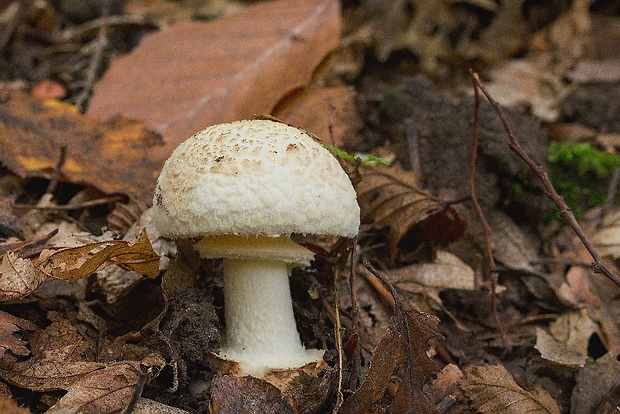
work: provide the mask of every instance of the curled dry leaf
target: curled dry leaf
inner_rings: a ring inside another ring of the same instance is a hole
[[[0,264],[0,301],[16,300],[25,297],[35,290],[46,280],[51,277],[66,280],[76,280],[87,276],[110,265],[116,265],[124,269],[131,270],[148,277],[155,277],[159,268],[159,256],[153,250],[145,231],[143,231],[137,241],[132,244],[126,241],[119,241],[115,240],[89,243],[75,247],[48,252],[49,256],[36,264],[31,260],[18,257],[17,253],[10,251],[3,255]]]
[[[47,279],[47,276],[36,267],[30,259],[23,259],[19,257],[13,252],[7,252],[2,258],[0,265],[0,302],[20,299],[32,293],[42,283]]]
[[[467,397],[471,400],[472,405],[479,413],[504,413],[508,414],[537,413],[560,414],[560,409],[556,401],[542,388],[535,386],[529,390],[525,390],[518,385],[507,370],[502,365],[481,365],[468,372],[461,384]]]
[[[26,320],[22,319],[0,310],[0,358],[5,356],[7,349],[14,354],[24,356],[30,354],[30,350],[26,347],[26,343],[22,339],[16,338],[13,334],[21,329],[31,331],[37,330],[37,326]]]
[[[451,253],[441,250],[436,251],[436,260],[432,263],[418,263],[390,270],[385,272],[390,281],[402,289],[406,290],[409,284],[415,284],[442,289],[452,289],[475,290],[475,273],[473,269],[459,258]]]
[[[73,280],[85,277],[109,265],[114,264],[124,269],[133,271],[152,278],[156,276],[159,268],[159,257],[153,250],[145,230],[136,243],[132,244],[126,241],[118,240],[91,243],[83,246],[61,250],[52,254],[39,265],[41,270],[52,277],[65,280]]]
[[[368,375],[360,387],[352,396],[345,400],[338,414],[363,414],[376,411],[371,411],[372,407],[380,403],[395,376],[402,377],[398,389],[391,400],[384,403],[388,406],[385,413],[418,413],[422,414],[437,413],[436,407],[423,391],[423,385],[429,375],[438,369],[426,353],[428,341],[440,336],[436,330],[438,319],[433,316],[416,311],[412,311],[405,308],[400,297],[390,284],[390,291],[395,302],[393,315],[390,320],[387,330],[372,354]]]
[[[536,343],[535,348],[541,353],[541,357],[559,364],[572,367],[581,367],[585,365],[588,354],[588,349],[589,341],[592,335],[596,330],[596,325],[589,316],[587,309],[583,309],[570,311],[563,314],[550,324],[549,332],[537,327],[536,332]]]
[[[361,211],[362,221],[370,223],[376,228],[389,228],[388,241],[390,252],[392,259],[396,258],[399,243],[417,224],[421,238],[435,245],[443,246],[460,238],[464,233],[466,225],[449,206],[426,191],[419,188],[415,174],[397,165],[388,167],[380,164],[373,167],[364,167],[360,169],[361,180],[356,187]]]

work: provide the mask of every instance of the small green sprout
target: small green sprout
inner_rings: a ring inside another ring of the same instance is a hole
[[[354,155],[336,147],[324,145],[324,147],[338,157],[349,163],[360,166],[369,166],[371,167],[378,163],[385,165],[391,165],[388,161],[380,157],[371,154],[357,153]]]

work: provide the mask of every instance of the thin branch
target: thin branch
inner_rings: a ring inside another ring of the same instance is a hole
[[[405,136],[408,148],[409,158],[412,171],[422,180],[422,170],[420,157],[419,140],[419,136],[416,128],[414,119],[410,117],[407,117],[404,122]]]
[[[601,257],[585,235],[571,210],[556,190],[550,180],[548,174],[543,167],[539,165],[524,151],[519,142],[514,135],[499,104],[490,95],[480,80],[477,73],[470,71],[476,88],[480,90],[495,109],[509,137],[509,148],[526,162],[526,163],[539,178],[544,186],[546,195],[556,204],[560,211],[561,216],[566,220],[590,254],[594,261],[591,268],[596,272],[601,273],[610,279],[620,287],[620,277],[607,266]]]
[[[356,268],[359,261],[358,238],[356,235],[350,255],[350,276],[349,278],[351,306],[352,335],[355,334],[359,335],[359,306],[357,298],[355,278],[356,278]],[[356,343],[353,351],[351,372],[349,378],[349,390],[356,390],[361,369],[361,348],[359,343]]]
[[[474,111],[474,122],[472,134],[472,145],[470,155],[470,160],[467,183],[471,199],[476,213],[483,226],[485,245],[485,253],[490,279],[490,289],[491,309],[497,330],[500,336],[505,351],[508,352],[511,348],[510,342],[503,328],[497,308],[497,282],[498,274],[493,255],[493,251],[491,239],[491,228],[478,201],[475,186],[475,176],[479,138],[478,136],[480,117],[479,118],[481,100],[479,92],[474,83],[475,100]]]
[[[98,72],[103,60],[104,55],[104,51],[108,44],[107,30],[109,17],[109,0],[105,0],[101,2],[102,24],[99,26],[97,38],[95,42],[95,47],[87,72],[84,86],[75,99],[75,106],[82,112],[85,108],[86,101],[91,94],[92,90],[97,79]]]

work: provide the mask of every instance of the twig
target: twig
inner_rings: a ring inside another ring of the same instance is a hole
[[[134,410],[139,398],[141,396],[147,381],[151,375],[153,368],[141,366],[141,370],[139,378],[129,403],[122,412],[122,414],[131,414]]]
[[[476,90],[480,90],[495,109],[509,137],[509,148],[526,162],[526,163],[539,178],[543,184],[547,197],[553,201],[559,209],[561,215],[571,227],[590,254],[594,261],[591,268],[596,272],[601,273],[610,279],[620,287],[620,277],[609,268],[585,235],[571,210],[553,186],[546,171],[531,158],[523,149],[515,137],[510,128],[503,112],[500,106],[490,95],[480,80],[478,74],[472,71],[471,73]]]
[[[91,93],[93,87],[97,78],[98,71],[101,65],[103,58],[103,53],[108,43],[107,36],[107,30],[109,14],[109,0],[103,0],[101,3],[102,15],[103,23],[99,26],[97,39],[95,45],[95,49],[90,61],[84,86],[75,99],[75,106],[81,111],[83,111],[86,102]]]
[[[25,204],[21,204],[17,203],[12,205],[12,208],[17,209],[41,210],[54,211],[69,211],[89,208],[101,205],[110,204],[110,203],[122,201],[124,197],[120,195],[116,195],[114,196],[104,197],[99,199],[91,200],[76,204],[62,205],[40,206]]]
[[[472,136],[472,144],[470,156],[470,162],[467,181],[470,195],[476,213],[483,226],[484,231],[485,251],[491,284],[490,289],[491,309],[495,322],[496,328],[500,336],[505,351],[508,352],[511,348],[510,342],[504,331],[497,309],[497,280],[498,274],[495,262],[493,256],[493,251],[491,239],[491,229],[477,198],[475,186],[475,176],[478,146],[479,142],[478,134],[479,128],[479,119],[481,99],[478,91],[474,83],[475,99],[475,103],[474,122]]]
[[[53,174],[47,187],[45,193],[50,195],[54,193],[57,187],[60,177],[62,168],[66,160],[67,147],[64,143],[60,148],[60,153],[56,165],[54,169]]]
[[[359,252],[357,246],[358,239],[356,235],[350,257],[350,275],[349,280],[350,290],[351,308],[352,334],[356,334],[359,335],[359,307],[357,299],[355,277],[356,279],[356,266],[359,260]],[[349,389],[354,390],[357,388],[358,381],[361,368],[361,348],[358,341],[353,350],[351,373],[349,377]]]
[[[419,141],[419,136],[417,132],[413,118],[408,117],[404,120],[405,136],[408,147],[409,158],[412,171],[421,179],[422,177],[422,171],[420,158]]]
[[[339,307],[338,282],[339,272],[336,268],[334,272],[334,294],[335,324],[334,329],[336,346],[338,355],[338,379],[337,400],[333,412],[334,414],[338,412],[343,403],[344,399],[342,391],[343,377],[343,362],[344,364],[342,341],[342,337]]]

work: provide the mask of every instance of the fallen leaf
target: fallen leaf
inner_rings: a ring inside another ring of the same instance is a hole
[[[19,407],[16,402],[9,397],[10,396],[0,394],[0,411],[4,414],[29,414],[32,412],[26,408]]]
[[[459,390],[459,384],[463,377],[463,374],[459,367],[454,364],[448,364],[441,369],[432,381],[428,391],[432,395],[429,395],[433,402],[437,403],[447,396],[450,395],[458,394]]]
[[[356,134],[356,129],[362,123],[356,112],[355,91],[349,87],[338,86],[336,87],[314,88],[305,88],[283,99],[273,110],[273,116],[287,123],[311,132],[320,138],[324,143],[338,148],[347,147],[353,147]]]
[[[486,85],[487,90],[494,99],[502,105],[511,108],[526,108],[539,118],[548,122],[555,121],[560,115],[557,107],[559,99],[569,90],[563,83],[561,77],[555,75],[548,70],[547,58],[534,57],[509,60],[499,65],[488,74],[490,80]]]
[[[380,229],[385,227],[389,228],[388,243],[392,260],[397,256],[399,243],[416,225],[420,225],[419,231],[422,239],[438,246],[443,246],[458,239],[464,234],[465,224],[449,206],[426,191],[419,188],[415,175],[411,171],[406,171],[397,165],[385,166],[379,164],[373,167],[362,167],[360,170],[362,178],[356,186],[361,212],[361,218],[363,222],[371,223],[373,227]]]
[[[599,336],[607,350],[616,355],[620,354],[620,329],[617,312],[618,306],[617,287],[611,280],[600,274],[595,273],[588,269],[573,265],[566,274],[566,282],[560,286],[558,295],[569,303],[587,307],[590,318],[597,323],[601,332]]]
[[[77,247],[61,250],[52,254],[39,264],[41,271],[52,277],[65,280],[73,280],[85,277],[107,266],[114,264],[124,269],[134,271],[148,277],[155,278],[159,269],[159,257],[153,250],[145,231],[142,231],[139,240],[132,244],[126,241],[116,240],[92,243]]]
[[[61,170],[61,180],[82,185],[90,185],[107,194],[124,194],[132,199],[150,203],[154,189],[159,166],[151,163],[145,159],[146,149],[159,140],[155,134],[147,130],[142,123],[121,118],[115,118],[103,123],[93,117],[87,117],[61,107],[54,107],[34,100],[21,92],[4,92],[0,109],[0,163],[21,178],[34,177],[51,178],[60,155],[62,146],[66,147],[66,158]]]
[[[400,383],[396,392],[391,400],[387,402],[386,413],[418,413],[422,414],[439,412],[423,391],[424,382],[430,374],[437,371],[437,367],[427,355],[426,350],[428,341],[440,336],[436,330],[438,319],[433,316],[416,311],[407,310],[395,290],[386,280],[381,280],[389,285],[390,291],[394,300],[394,313],[390,320],[387,330],[373,352],[368,373],[362,384],[354,394],[345,400],[338,413],[343,414],[363,414],[371,412],[371,407],[378,407],[395,376],[401,377]],[[384,277],[373,272],[379,279]]]
[[[153,360],[145,361],[125,361],[113,362],[100,369],[94,370],[82,376],[67,388],[67,393],[53,406],[47,412],[48,414],[74,412],[87,412],[104,414],[109,413],[115,413],[127,406],[142,375],[148,376],[149,369],[155,369],[157,373],[165,364],[164,358],[158,357],[155,365]]]
[[[100,82],[95,87],[88,113],[108,117],[119,114],[143,120],[164,137],[164,145],[150,149],[150,157],[158,163],[166,159],[175,147],[194,133],[212,124],[251,117],[255,114],[269,113],[278,100],[287,93],[308,83],[316,66],[338,44],[340,31],[339,4],[336,0],[280,0],[249,5],[238,12],[209,22],[183,22],[145,37],[132,53],[115,60]]]
[[[543,359],[549,360],[559,364],[571,367],[581,367],[585,365],[588,354],[588,347],[591,336],[596,330],[596,325],[590,318],[586,309],[582,309],[577,311],[570,311],[563,314],[550,324],[549,333],[538,326],[536,329],[536,343],[535,348],[540,352]]]
[[[612,214],[607,215],[604,219],[601,227],[595,231],[595,232],[591,237],[591,241],[598,253],[604,256],[609,256],[615,259],[620,258],[620,211],[616,211]]]
[[[573,82],[582,83],[598,82],[603,83],[614,83],[620,81],[620,59],[616,57],[603,60],[582,60],[577,62],[570,74],[570,78]]]
[[[250,414],[257,413],[292,414],[295,412],[289,404],[282,399],[280,391],[274,386],[258,378],[248,376],[240,378],[229,376],[216,374],[211,384],[211,395],[210,412],[213,414]]]
[[[30,259],[23,259],[18,257],[16,253],[12,252],[8,252],[2,256],[0,264],[0,302],[20,299],[30,294],[42,283],[47,279],[47,276],[36,267]]]
[[[548,393],[538,386],[534,386],[529,390],[525,390],[518,385],[507,370],[502,365],[480,365],[467,373],[461,384],[467,397],[471,400],[472,405],[479,413],[504,413],[508,414],[537,413],[560,414],[560,409],[557,403]]]
[[[94,412],[103,414],[117,412],[127,406],[136,387],[143,377],[155,377],[166,364],[160,353],[147,348],[115,341],[99,355],[98,361],[89,343],[67,319],[59,319],[44,330],[38,331],[31,337],[32,357],[24,361],[3,360],[0,369],[0,378],[15,386],[37,392],[64,390],[68,392],[47,412],[60,413]]]
[[[446,289],[452,289],[475,290],[475,273],[473,269],[456,256],[446,251],[438,250],[436,253],[436,260],[432,263],[418,263],[390,270],[385,272],[386,277],[399,288],[407,290],[407,285],[412,283],[435,288]]]
[[[153,250],[144,229],[135,243],[130,243],[126,241],[113,240],[90,242],[94,237],[65,236],[54,241],[54,238],[38,258],[36,264],[30,259],[20,258],[16,252],[10,251],[2,256],[0,264],[0,301],[17,300],[30,294],[49,278],[72,280],[83,278],[110,265],[116,265],[124,269],[133,271],[144,276],[154,278],[159,270],[159,256]],[[76,247],[62,248],[63,245],[78,243]],[[20,245],[16,248],[21,250],[24,246]]]
[[[24,330],[33,331],[37,329],[37,326],[26,320],[22,319],[0,310],[0,358],[4,357],[7,350],[16,355],[26,356],[30,354],[30,350],[26,347],[26,343],[25,341],[14,336],[13,334],[20,330]]]
[[[620,404],[620,400],[618,390],[620,387],[620,362],[615,354],[607,353],[592,363],[586,364],[583,369],[578,371],[575,379],[576,383],[571,398],[571,412],[576,413],[613,413],[613,406],[617,408]],[[614,399],[614,389],[615,391],[615,402]]]

